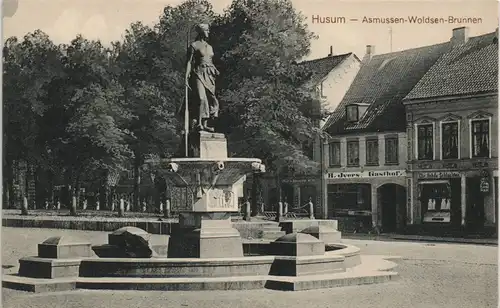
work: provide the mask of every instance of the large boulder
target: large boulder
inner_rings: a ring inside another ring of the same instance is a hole
[[[150,234],[144,230],[134,227],[123,227],[108,235],[108,245],[94,246],[92,248],[99,257],[110,258],[149,258],[156,255],[149,243]]]

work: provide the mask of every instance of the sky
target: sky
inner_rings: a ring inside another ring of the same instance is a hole
[[[311,43],[311,52],[306,59],[313,59],[327,56],[331,46],[334,54],[354,52],[361,59],[365,53],[366,45],[375,45],[375,53],[379,54],[434,44],[450,40],[452,29],[463,26],[469,27],[469,35],[474,36],[495,31],[498,26],[498,4],[496,0],[478,0],[456,1],[452,0],[416,1],[403,0],[395,1],[360,0],[292,0],[293,6],[305,16],[309,29],[319,37]],[[4,12],[11,11],[3,19],[3,39],[13,36],[23,37],[26,33],[39,29],[47,33],[57,43],[70,42],[78,33],[90,39],[99,39],[104,43],[119,40],[130,24],[138,20],[151,26],[157,21],[162,12],[164,6],[180,4],[181,0],[3,0]],[[221,13],[230,4],[231,0],[211,0],[215,11]],[[397,18],[401,22],[392,24],[364,22],[369,18]],[[439,23],[411,23],[410,18],[439,18]],[[318,16],[320,21],[329,17],[338,23],[318,23]],[[12,10],[13,3],[17,1],[17,10]],[[456,19],[449,23],[450,16]]]

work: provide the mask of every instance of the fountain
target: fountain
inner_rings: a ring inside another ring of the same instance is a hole
[[[304,229],[298,233],[293,227],[283,236],[273,241],[243,241],[231,221],[231,212],[238,211],[237,201],[239,187],[247,174],[254,172],[262,172],[266,169],[259,159],[247,158],[228,158],[226,154],[226,143],[223,134],[201,132],[199,138],[200,157],[162,159],[146,161],[149,168],[166,177],[177,186],[186,188],[190,209],[179,214],[179,228],[169,236],[163,236],[163,242],[152,244],[148,232],[134,227],[121,228],[109,235],[108,244],[91,247],[88,243],[65,237],[53,237],[38,246],[38,256],[22,258],[18,275],[3,275],[3,286],[37,292],[85,289],[184,290],[230,290],[266,288],[284,290],[302,290],[383,282],[392,280],[398,274],[390,270],[397,265],[384,256],[363,256],[357,247],[340,243],[335,221],[307,220],[296,221],[296,225]]]
[[[383,256],[362,256],[359,248],[341,243],[336,221],[308,220],[289,224],[286,234],[273,241],[243,241],[238,231],[231,222],[231,213],[238,211],[238,199],[243,181],[247,174],[265,172],[265,168],[260,159],[228,157],[225,135],[211,131],[201,114],[198,121],[188,115],[188,99],[185,107],[185,140],[184,157],[167,159],[155,159],[146,161],[147,169],[167,178],[172,184],[186,191],[186,211],[179,213],[179,226],[168,236],[162,236],[160,242],[152,243],[149,233],[136,227],[122,227],[108,236],[108,244],[92,246],[88,243],[65,237],[52,237],[38,246],[38,256],[20,259],[19,275],[3,275],[3,286],[37,292],[69,290],[78,288],[85,289],[181,290],[224,290],[265,288],[285,290],[302,290],[382,282],[392,280],[398,274],[390,270],[397,265]],[[201,129],[195,130],[189,129],[189,123],[201,124]],[[205,27],[199,27],[202,32]]]

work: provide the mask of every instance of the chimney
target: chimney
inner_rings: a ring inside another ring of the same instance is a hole
[[[333,47],[331,44],[330,48],[330,52],[328,56],[330,57],[333,56]]]
[[[364,57],[362,61],[363,62],[369,62],[374,54],[375,52],[375,46],[371,45],[366,45],[366,52]]]
[[[450,41],[454,45],[459,45],[467,43],[467,42],[469,38],[469,28],[467,27],[461,27],[457,28],[454,28],[453,30],[453,34]]]

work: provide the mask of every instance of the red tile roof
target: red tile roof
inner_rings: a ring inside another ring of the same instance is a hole
[[[399,131],[405,129],[405,113],[402,100],[442,55],[450,49],[450,42],[390,53],[372,56],[371,60],[362,64],[358,73],[343,99],[325,125],[326,131],[332,135],[363,131]],[[370,105],[360,121],[352,124],[345,122],[345,106],[356,103],[366,103]]]
[[[470,38],[467,43],[456,46],[447,53],[443,55],[440,59],[423,77],[406,97],[405,100],[424,99],[447,96],[451,96],[492,92],[498,92],[498,43],[495,31],[494,32],[483,35]]]

